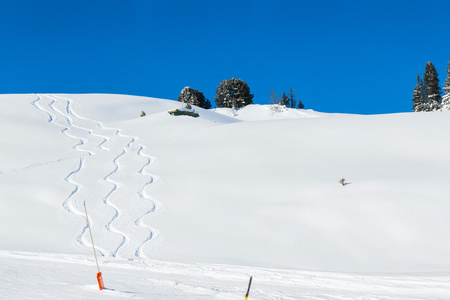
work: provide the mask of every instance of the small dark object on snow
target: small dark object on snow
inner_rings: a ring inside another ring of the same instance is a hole
[[[345,186],[346,185],[345,180],[344,178],[343,178],[339,180],[339,183],[343,186]]]
[[[143,110],[140,116],[141,117],[147,116],[146,115],[146,114]]]
[[[247,292],[245,296],[245,300],[247,300],[249,295],[251,285],[252,281],[252,276],[251,276],[249,281],[248,288]]]
[[[173,116],[176,116],[185,115],[193,117],[199,117],[199,114],[194,111],[189,111],[176,109],[174,110],[167,112]]]

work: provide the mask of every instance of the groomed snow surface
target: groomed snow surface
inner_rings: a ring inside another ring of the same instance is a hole
[[[196,109],[201,117],[171,116],[167,111],[184,107],[181,103],[169,100],[121,95],[73,95],[29,94],[31,95],[0,95],[0,299],[244,299],[249,277],[254,276],[249,299],[447,299],[450,292],[450,186],[448,182],[450,175],[450,112],[414,113],[369,116],[319,113],[309,110],[282,109],[267,105],[254,105],[235,111],[222,108],[211,110]],[[106,289],[99,292],[96,279],[97,270],[84,211],[84,202],[88,210],[96,250]],[[346,186],[339,184],[341,178],[346,178]]]

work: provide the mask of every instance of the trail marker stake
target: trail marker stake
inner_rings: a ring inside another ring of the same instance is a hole
[[[98,271],[97,275],[97,279],[100,291],[104,289],[104,285],[102,277],[102,273],[100,271],[97,258],[92,234],[89,221],[88,215],[86,207],[86,203],[84,201],[84,205],[86,216],[87,221],[90,234],[93,250],[95,258]]]
[[[252,275],[250,278],[247,292],[245,296],[245,300],[248,300],[248,296],[249,294],[252,281]]]

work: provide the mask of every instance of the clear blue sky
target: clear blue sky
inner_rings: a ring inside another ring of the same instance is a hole
[[[441,84],[446,78],[446,68],[450,54],[449,24],[450,20],[450,1],[386,0],[249,1],[243,0],[237,1],[103,0],[58,0],[50,1],[2,0],[0,4],[0,93],[57,93],[113,93],[148,96],[176,100],[183,87],[188,86],[200,90],[214,103],[215,91],[221,80],[233,77],[244,79],[249,85],[256,104],[267,104],[271,87],[280,94],[292,87],[307,107],[317,111],[368,114],[411,111],[411,100],[417,73],[423,74],[427,61],[431,61],[437,68]]]

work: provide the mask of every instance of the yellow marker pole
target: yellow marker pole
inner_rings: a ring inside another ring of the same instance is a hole
[[[247,292],[245,296],[245,300],[248,300],[248,296],[249,294],[252,281],[252,276],[251,276],[249,281],[248,288]]]

